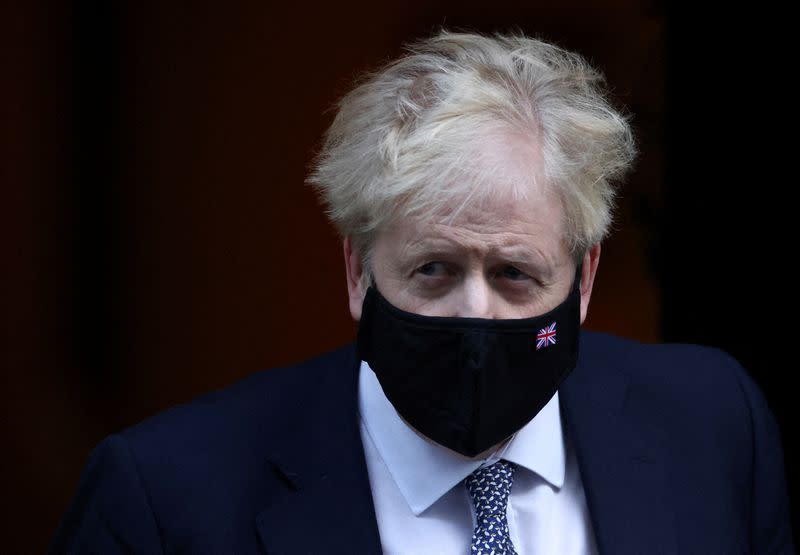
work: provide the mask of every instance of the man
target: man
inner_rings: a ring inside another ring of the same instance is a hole
[[[411,47],[406,55],[373,74],[343,98],[309,181],[319,190],[342,237],[351,314],[360,323],[357,344],[291,368],[270,370],[106,439],[92,454],[74,501],[52,543],[53,553],[468,553],[793,553],[778,427],[759,390],[735,360],[718,350],[688,345],[644,345],[611,336],[581,331],[611,214],[615,182],[635,158],[628,122],[607,102],[600,75],[578,56],[526,37],[442,33]]]

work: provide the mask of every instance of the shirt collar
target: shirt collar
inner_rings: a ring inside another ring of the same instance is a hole
[[[494,453],[483,459],[473,459],[462,456],[422,436],[402,420],[385,395],[375,373],[366,362],[362,360],[359,377],[359,410],[364,425],[378,452],[414,515],[419,515],[481,465],[488,464],[502,458],[536,473],[556,488],[563,487],[565,472],[565,447],[557,392],[535,417],[516,433],[500,452]]]

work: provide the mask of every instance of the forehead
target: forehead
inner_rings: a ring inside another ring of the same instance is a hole
[[[558,257],[566,251],[563,233],[563,208],[559,196],[548,188],[538,187],[522,197],[508,190],[500,190],[497,195],[470,202],[470,200],[454,201],[432,216],[423,218],[397,218],[379,235],[389,241],[378,241],[399,256],[431,251],[462,251],[479,254],[502,253],[508,255],[515,253],[521,256],[527,253],[547,253],[547,258]]]

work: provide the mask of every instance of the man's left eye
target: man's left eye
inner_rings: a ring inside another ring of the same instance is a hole
[[[528,276],[517,268],[513,266],[505,266],[502,271],[502,276],[508,279],[513,280],[519,280],[526,279]]]

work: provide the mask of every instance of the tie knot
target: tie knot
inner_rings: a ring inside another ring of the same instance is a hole
[[[478,518],[491,515],[505,516],[510,490],[512,485],[515,466],[507,461],[501,460],[493,464],[477,469],[466,478],[466,486],[476,511]]]

